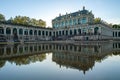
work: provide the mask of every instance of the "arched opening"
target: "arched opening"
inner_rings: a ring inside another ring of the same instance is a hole
[[[0,34],[4,34],[4,30],[3,27],[0,27]]]
[[[55,36],[55,30],[53,33],[53,36]]]
[[[98,33],[99,28],[97,27],[95,27],[94,30],[94,35],[97,35]]]
[[[117,37],[117,32],[115,32],[115,37]]]
[[[58,31],[56,31],[56,36],[58,36]]]
[[[61,31],[59,31],[59,36],[61,36]]]
[[[72,35],[72,30],[70,30],[70,35]]]
[[[81,34],[81,29],[78,29],[78,32],[80,36]]]
[[[19,29],[19,35],[23,35],[23,29]]]
[[[78,30],[74,29],[74,35],[77,35],[77,31]]]
[[[118,34],[119,38],[120,36],[120,31]]]
[[[6,34],[11,34],[11,30],[8,26],[8,28],[6,28]]]
[[[114,36],[114,31],[113,33],[113,38]]]
[[[28,30],[25,30],[24,33],[24,35],[28,35]]]
[[[79,18],[78,20],[78,24],[80,24],[81,23]]]
[[[42,31],[42,35],[43,37],[45,33],[43,32],[45,31]]]
[[[33,30],[30,30],[29,33],[31,35],[33,35]]]
[[[40,37],[41,34],[41,31],[39,29],[38,33]]]
[[[13,28],[13,34],[16,34],[17,36],[17,29],[15,28]]]
[[[18,41],[17,29],[15,28],[13,28],[13,39],[14,41]]]
[[[68,31],[66,29],[66,35],[68,35]]]
[[[46,36],[48,36],[48,31],[46,31]]]
[[[62,31],[62,35],[64,35],[64,31]]]
[[[51,30],[49,33],[49,36],[52,36]]]
[[[34,35],[37,35],[37,30],[35,30],[34,33]]]

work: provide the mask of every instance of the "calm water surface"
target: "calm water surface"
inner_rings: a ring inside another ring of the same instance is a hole
[[[12,44],[0,45],[0,80],[120,80],[120,42],[109,42],[107,43],[85,43],[65,44],[46,44],[48,43],[40,44]]]

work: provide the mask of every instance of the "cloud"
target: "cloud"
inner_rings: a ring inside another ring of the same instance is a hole
[[[120,19],[118,18],[114,18],[106,20],[108,23],[116,24],[120,24]]]

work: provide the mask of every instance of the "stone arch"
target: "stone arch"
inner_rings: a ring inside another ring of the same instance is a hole
[[[0,34],[4,34],[4,28],[2,27],[0,27]]]
[[[11,30],[8,26],[6,29],[6,34],[11,34]]]

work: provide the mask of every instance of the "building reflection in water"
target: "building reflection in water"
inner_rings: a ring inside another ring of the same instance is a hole
[[[68,68],[72,68],[80,70],[84,71],[82,72],[84,73],[90,69],[92,69],[95,64],[95,62],[100,62],[106,58],[107,56],[112,55],[120,55],[120,42],[115,42],[111,43],[93,43],[75,44],[44,44],[24,44],[6,45],[0,45],[0,67],[3,68],[6,62],[7,61],[11,63],[15,63],[17,65],[25,65],[36,62],[36,61],[40,61],[40,62],[46,59],[46,53],[53,53],[52,56],[52,61],[60,65],[60,66],[64,66]]]

